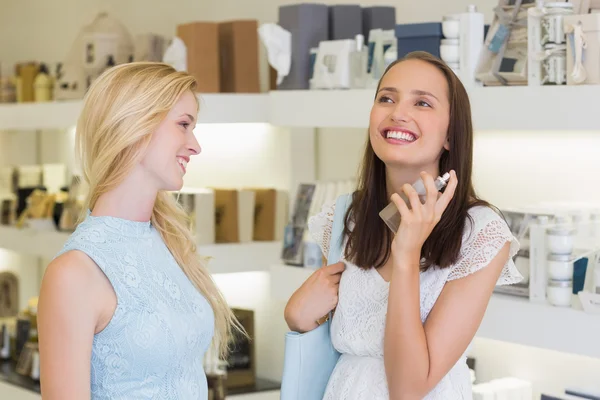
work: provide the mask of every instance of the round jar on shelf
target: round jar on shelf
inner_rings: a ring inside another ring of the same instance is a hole
[[[549,303],[554,306],[563,307],[571,307],[572,291],[572,280],[549,280],[547,286],[546,292]]]
[[[443,17],[442,22],[442,33],[445,38],[450,39],[458,39],[460,36],[460,14],[450,14],[452,15],[447,15]]]
[[[566,45],[550,44],[545,44],[544,49],[545,56],[542,62],[542,85],[565,85],[567,80]]]
[[[545,15],[541,18],[541,45],[548,43],[562,44],[566,42],[566,38],[563,25],[563,17],[566,15],[570,15],[574,14],[573,3],[563,2],[554,2],[550,3],[545,3],[544,6]]]
[[[458,39],[441,39],[440,51],[440,55],[443,60],[448,64],[456,64],[460,63],[460,48]]]
[[[548,228],[546,237],[547,237],[548,252],[554,254],[569,254],[569,255],[573,252],[574,244],[574,238],[576,231],[576,229],[570,226],[556,226],[558,227]]]
[[[562,281],[569,280],[573,279],[573,273],[574,265],[570,258],[572,258],[570,254],[550,254],[548,257],[548,273],[549,279]]]

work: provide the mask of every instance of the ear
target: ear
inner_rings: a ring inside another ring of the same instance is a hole
[[[450,147],[449,140],[449,136],[447,136],[443,146],[445,150],[449,151]]]

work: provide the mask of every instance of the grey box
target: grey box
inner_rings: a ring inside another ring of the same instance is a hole
[[[396,8],[391,6],[375,6],[371,7],[364,7],[362,10],[362,18],[363,34],[365,38],[365,42],[369,40],[369,33],[371,29],[394,30],[396,25]]]
[[[309,89],[310,69],[310,49],[318,47],[320,42],[328,40],[329,28],[329,14],[327,4],[307,3],[288,5],[279,7],[279,25],[283,28],[291,32],[292,48],[292,55],[290,72],[283,80],[277,88],[283,90],[304,90]]]
[[[335,5],[329,7],[329,40],[355,39],[357,34],[362,34],[362,10],[360,5]]]

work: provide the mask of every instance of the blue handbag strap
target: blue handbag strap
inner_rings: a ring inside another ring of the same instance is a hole
[[[338,197],[336,201],[336,205],[334,213],[334,217],[331,234],[328,257],[327,258],[327,264],[330,265],[336,263],[341,259],[342,251],[343,238],[344,218],[347,210],[350,204],[351,194],[346,194]]]

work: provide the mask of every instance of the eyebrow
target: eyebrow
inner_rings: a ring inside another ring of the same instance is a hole
[[[431,93],[427,91],[421,90],[412,90],[411,93],[412,94],[419,96],[429,96],[439,101],[439,100],[436,96]],[[397,89],[393,87],[383,87],[377,92],[386,91],[395,93],[399,93]]]
[[[185,113],[180,116],[187,116],[193,123],[195,120],[195,119],[191,114]]]

